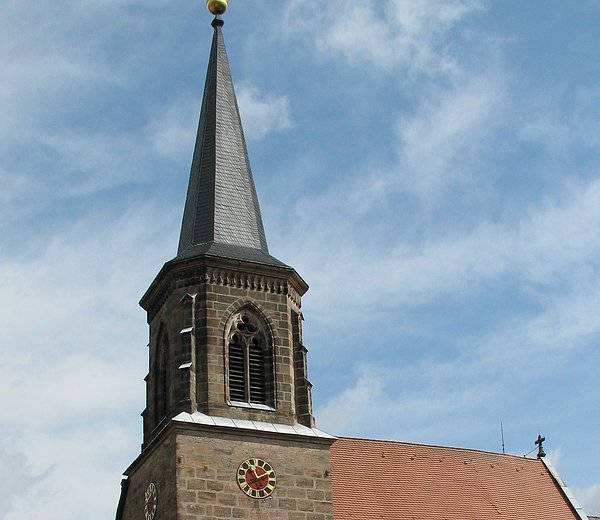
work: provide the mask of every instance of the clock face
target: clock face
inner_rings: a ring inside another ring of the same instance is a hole
[[[145,503],[144,510],[145,520],[153,520],[155,516],[157,508],[157,489],[154,483],[150,483],[145,493]]]
[[[274,470],[271,465],[263,460],[256,458],[252,458],[243,462],[239,467],[237,473],[237,481],[240,488],[243,492],[252,498],[259,499],[266,498],[271,495],[275,488],[276,484],[276,475]]]

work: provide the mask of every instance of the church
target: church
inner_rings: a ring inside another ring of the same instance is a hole
[[[270,520],[589,520],[546,457],[539,436],[537,459],[471,450],[367,439],[338,438],[319,429],[314,421],[306,349],[303,344],[301,300],[309,287],[298,272],[269,253],[223,37],[225,0],[207,0],[214,31],[177,255],[162,267],[139,303],[147,313],[149,328],[149,370],[146,380],[146,406],[143,412],[143,440],[141,453],[125,472],[115,519],[119,520],[265,519]]]

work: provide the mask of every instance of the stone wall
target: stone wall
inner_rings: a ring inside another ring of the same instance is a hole
[[[176,442],[177,520],[222,519],[285,520],[333,520],[331,492],[329,442],[282,435],[269,437],[247,432],[233,434],[206,431],[178,432]],[[237,469],[244,460],[254,457],[261,458],[273,466],[277,476],[277,485],[270,498],[254,499],[247,496],[239,489],[236,478]],[[161,515],[157,519],[164,520]]]
[[[198,372],[207,370],[207,380],[206,393],[198,392],[198,409],[206,414],[235,418],[292,424],[296,423],[295,404],[293,389],[294,381],[292,343],[292,333],[290,319],[290,301],[285,294],[280,294],[246,288],[230,287],[211,283],[204,286],[203,302],[204,308],[201,312],[198,330],[198,337],[202,338],[200,343],[206,348],[208,357],[206,364],[199,363]],[[250,306],[265,318],[271,330],[274,348],[276,413],[232,407],[227,405],[224,331],[229,319],[244,306]]]
[[[176,450],[175,435],[165,436],[161,442],[145,451],[133,465],[135,469],[128,476],[128,487],[123,516],[123,520],[144,520],[145,492],[151,482],[155,484],[158,494],[158,512],[155,520],[176,520],[177,501],[175,456]]]

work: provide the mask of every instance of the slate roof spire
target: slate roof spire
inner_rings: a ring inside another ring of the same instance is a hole
[[[222,32],[223,20],[217,15],[212,22],[214,32],[196,141],[183,217],[177,258],[193,257],[205,254],[277,265],[285,265],[269,255],[259,204],[254,183]]]

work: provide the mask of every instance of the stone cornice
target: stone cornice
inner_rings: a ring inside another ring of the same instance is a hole
[[[164,427],[143,449],[140,454],[122,474],[127,477],[131,476],[137,469],[169,436],[181,433],[194,434],[203,434],[236,437],[243,433],[247,443],[253,440],[263,441],[268,440],[283,443],[288,446],[294,443],[304,446],[311,445],[329,448],[338,438],[327,434],[320,436],[296,434],[241,428],[233,428],[225,426],[203,424],[187,421],[182,421],[173,417]]]
[[[148,312],[148,322],[152,319],[165,302],[173,290],[195,284],[211,284],[248,289],[255,291],[282,294],[286,294],[295,305],[299,308],[301,298],[309,288],[306,282],[291,268],[266,265],[236,260],[213,257],[203,256],[195,258],[166,263],[156,277],[140,301],[140,305]]]

